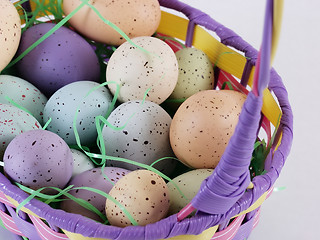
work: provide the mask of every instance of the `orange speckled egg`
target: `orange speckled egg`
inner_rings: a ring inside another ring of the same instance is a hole
[[[166,216],[169,208],[169,192],[165,181],[157,174],[148,170],[137,170],[127,174],[118,181],[111,190],[109,194],[121,204],[132,216],[139,225],[145,225],[156,222]],[[121,209],[112,201],[108,199],[106,202],[106,215],[111,225],[122,227],[132,225],[129,219]]]
[[[21,35],[21,26],[19,14],[13,4],[8,0],[1,0],[0,3],[0,60],[0,71],[2,71],[9,63],[15,54],[17,50],[19,43]]]
[[[129,38],[140,36],[151,36],[156,30],[160,22],[161,14],[160,6],[158,0],[94,0],[96,1],[91,0],[88,2],[95,7],[105,19],[111,22],[121,29]],[[88,6],[83,6],[69,21],[72,26],[83,35],[95,41],[113,45],[119,45],[126,41],[118,32],[108,25]],[[81,4],[82,0],[63,0],[63,7],[65,14],[69,14]]]
[[[236,127],[243,104],[246,98],[246,94],[230,90],[206,90],[197,93],[188,98],[179,108],[173,118],[170,129],[170,142],[173,150],[179,160],[185,164],[193,168],[215,168],[217,165]]]

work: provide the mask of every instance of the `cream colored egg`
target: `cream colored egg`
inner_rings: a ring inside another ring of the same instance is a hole
[[[217,165],[229,141],[235,130],[243,104],[246,98],[246,94],[230,90],[205,90],[197,93],[188,98],[179,108],[173,118],[170,129],[170,142],[173,150],[178,159],[185,164],[194,168],[215,168]]]
[[[0,54],[0,71],[2,71],[9,63],[15,54],[17,50],[19,43],[21,35],[21,26],[19,14],[13,4],[8,0],[1,0],[0,3]]]
[[[153,37],[138,37],[131,40],[137,45],[141,47],[145,50],[141,50],[141,49],[132,45],[128,42],[123,43],[113,54],[110,59],[107,66],[106,77],[108,82],[116,82],[120,87],[120,91],[117,99],[121,102],[126,102],[132,100],[142,100],[146,96],[146,100],[148,100],[159,104],[166,100],[170,96],[176,85],[178,78],[178,66],[176,57],[172,49],[163,41]],[[117,85],[113,83],[108,85],[110,90],[114,95],[117,89]]]
[[[202,182],[213,173],[213,169],[196,169],[183,174],[176,177],[172,181],[167,184],[169,190],[170,202],[170,206],[169,210],[168,215],[171,215],[177,213],[182,209],[195,197],[199,190]],[[183,195],[179,192],[182,191]],[[175,187],[178,186],[178,188]]]
[[[108,194],[118,201],[132,216],[139,225],[145,225],[156,222],[166,216],[169,208],[169,195],[167,186],[163,179],[157,174],[148,170],[136,170],[122,177],[114,186]],[[132,225],[129,219],[121,209],[111,200],[106,200],[106,215],[111,225],[122,227]]]
[[[177,84],[170,98],[175,99],[185,99],[196,93],[200,91],[205,90],[213,89],[214,77],[213,67],[211,62],[207,55],[202,51],[198,49],[194,48],[183,48],[176,53],[179,69],[179,75]]]
[[[125,33],[130,39],[138,36],[151,36],[156,30],[160,22],[161,14],[160,6],[158,0],[94,0],[96,1],[90,0],[89,3],[93,5],[105,19],[113,23]],[[112,45],[119,45],[126,41],[118,32],[108,25],[88,6],[83,6],[69,21],[72,26],[78,31],[90,39],[100,42]],[[81,0],[63,0],[63,7],[65,14],[69,14],[79,6],[82,2]]]

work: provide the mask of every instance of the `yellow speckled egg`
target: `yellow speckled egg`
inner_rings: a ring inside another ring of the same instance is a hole
[[[9,63],[15,54],[17,50],[19,43],[21,35],[21,26],[19,14],[13,4],[8,0],[1,0],[0,3],[0,54],[0,71],[2,71]]]
[[[156,30],[160,22],[161,14],[160,6],[158,0],[94,0],[96,1],[90,0],[89,3],[93,5],[100,13],[103,17],[117,26],[130,38],[141,36],[151,36]],[[112,45],[119,45],[125,41],[125,40],[120,34],[107,24],[88,6],[84,6],[81,10],[76,13],[69,21],[72,26],[78,31],[90,39]],[[82,0],[63,0],[63,7],[65,14],[69,14],[81,4]]]
[[[177,58],[179,69],[179,75],[177,84],[170,98],[175,99],[185,99],[200,91],[205,90],[213,89],[214,75],[213,67],[208,56],[202,51],[198,49],[194,48],[184,48],[175,53]]]
[[[156,222],[166,216],[169,208],[169,195],[167,186],[164,180],[157,174],[148,170],[137,170],[127,174],[118,181],[111,190],[109,194],[121,204],[132,216],[139,225],[145,225]],[[106,202],[106,215],[111,225],[122,227],[132,225],[129,219],[121,209],[112,201],[108,199]]]
[[[188,98],[179,108],[173,118],[170,129],[170,142],[173,150],[179,160],[185,164],[193,168],[215,168],[217,165],[236,127],[243,104],[246,98],[245,94],[231,90],[206,90],[197,93]]]
[[[132,100],[142,100],[146,93],[146,99],[155,103],[160,104],[170,96],[175,87],[178,80],[178,65],[176,57],[172,49],[163,41],[157,38],[144,36],[146,37],[137,37],[132,40],[136,47],[127,42],[123,43],[112,55],[108,63],[106,73],[106,80],[111,83],[107,86],[114,95],[118,86],[112,82],[117,83],[120,87],[118,98],[119,102],[126,102]],[[138,46],[142,47],[145,51],[137,47]]]
[[[199,190],[202,182],[211,175],[214,170],[212,169],[196,169],[180,175],[175,178],[167,184],[169,190],[170,202],[170,206],[169,210],[168,215],[172,215],[179,212],[182,209],[195,197]],[[178,186],[179,190],[175,187],[177,186]],[[179,192],[182,191],[183,195]]]

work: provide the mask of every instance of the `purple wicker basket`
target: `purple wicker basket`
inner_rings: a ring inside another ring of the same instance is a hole
[[[155,223],[144,226],[131,226],[123,228],[104,225],[82,216],[55,209],[40,201],[33,199],[26,204],[18,216],[13,208],[30,196],[8,180],[4,175],[0,174],[0,197],[1,205],[0,216],[5,226],[14,233],[32,239],[103,239],[132,240],[149,239],[193,239],[246,239],[258,221],[260,210],[259,205],[253,207],[257,200],[264,199],[271,193],[273,185],[278,177],[289,153],[293,135],[293,117],[286,89],[279,76],[273,68],[270,73],[270,81],[268,85],[269,93],[273,92],[282,114],[275,143],[267,159],[265,169],[267,173],[252,178],[253,188],[248,188],[250,181],[249,165],[258,130],[261,128],[261,110],[264,100],[261,93],[258,97],[250,91],[240,116],[238,125],[223,155],[219,164],[211,176],[202,183],[200,191],[185,210],[194,208],[198,210],[195,216],[188,218],[180,219],[182,213],[170,216]],[[198,26],[204,27],[205,31],[213,31],[221,39],[219,44],[233,48],[243,53],[246,60],[242,67],[242,75],[238,85],[245,88],[252,68],[256,63],[258,52],[254,48],[235,33],[214,20],[206,14],[181,2],[174,0],[159,0],[161,6],[181,12],[188,18],[185,33],[185,41],[187,46],[194,46],[195,34]],[[228,70],[218,65],[221,71],[229,72]],[[219,225],[221,230],[216,232]],[[215,187],[222,184],[224,187]]]

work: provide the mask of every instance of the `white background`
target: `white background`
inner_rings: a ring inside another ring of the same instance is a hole
[[[275,69],[281,75],[289,93],[289,97],[294,113],[294,139],[291,153],[279,178],[275,185],[277,187],[287,187],[282,191],[273,193],[271,197],[263,204],[260,223],[250,236],[250,240],[288,239],[293,240],[303,239],[314,240],[319,239],[318,233],[320,212],[319,208],[320,198],[320,158],[318,154],[320,141],[318,138],[320,134],[319,121],[320,114],[319,93],[317,85],[320,81],[318,71],[320,67],[319,61],[320,47],[320,16],[319,12],[320,2],[316,0],[286,0],[285,4],[282,31],[279,46],[274,64]],[[183,0],[191,5],[203,10],[213,18],[236,32],[255,47],[259,48],[261,40],[264,13],[265,1],[259,0]],[[6,232],[0,229],[0,239],[13,239]]]

